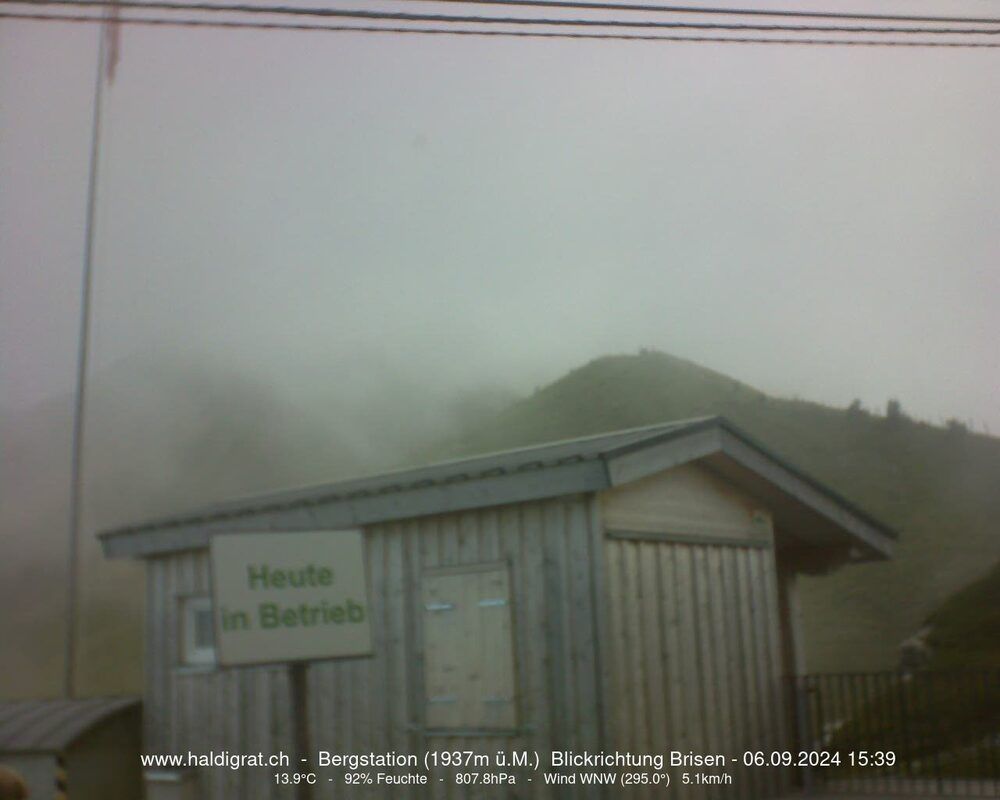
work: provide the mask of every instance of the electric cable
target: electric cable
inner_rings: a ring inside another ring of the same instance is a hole
[[[434,2],[454,4],[588,10],[640,12],[667,14],[686,14],[799,18],[848,19],[895,22],[912,22],[988,24],[1000,24],[1000,18],[953,17],[949,16],[881,14],[861,12],[844,12],[797,10],[734,8],[652,5],[639,3],[575,2],[571,0],[401,0],[421,3]]]
[[[683,42],[725,44],[764,44],[779,45],[920,48],[989,49],[1000,47],[1000,42],[863,39],[844,39],[700,36],[643,34],[588,33],[518,30],[476,29],[451,27],[441,28],[389,26],[364,26],[198,19],[135,17],[115,17],[114,24],[141,26],[333,32],[376,34],[409,34],[450,36],[471,36],[505,38],[538,38],[543,39]],[[110,21],[107,15],[37,14],[0,11],[0,19],[12,19],[29,21],[106,24]]]
[[[281,5],[265,5],[195,2],[181,2],[177,0],[152,0],[145,2],[129,0],[0,0],[3,5],[100,7],[106,9],[144,10],[277,15],[351,19],[398,23],[464,24],[551,27],[631,28],[640,29],[750,31],[764,33],[819,33],[923,35],[1000,35],[1000,20],[995,28],[959,28],[828,25],[805,25],[645,20],[509,17],[394,12],[357,9],[321,8]]]

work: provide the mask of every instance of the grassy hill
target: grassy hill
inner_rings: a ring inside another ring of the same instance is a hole
[[[460,394],[448,400],[421,394],[427,381],[403,385],[392,370],[377,374],[352,404],[315,396],[310,407],[300,407],[278,388],[223,366],[154,358],[121,365],[94,381],[87,450],[81,675],[85,692],[136,691],[141,673],[142,574],[136,563],[103,560],[91,535],[99,528],[226,498],[443,458],[712,413],[725,415],[783,455],[903,532],[897,556],[891,563],[857,566],[804,582],[803,595],[810,670],[880,669],[896,664],[896,650],[952,593],[982,577],[1000,556],[1000,440],[952,429],[772,397],[716,372],[659,352],[599,358],[519,401],[500,386]],[[0,697],[43,695],[58,692],[61,671],[69,402],[54,402],[2,420],[0,531],[8,557],[0,557],[0,599],[15,612],[0,617],[0,646]],[[965,638],[981,634],[952,626]]]
[[[864,703],[845,715],[830,744],[830,749],[844,751],[862,749],[893,749],[905,763],[907,774],[964,778],[994,778],[996,765],[989,760],[990,744],[1000,733],[1000,694],[996,685],[1000,655],[1000,561],[985,576],[953,594],[927,618],[925,627],[912,639],[909,678],[899,681],[878,681]],[[906,715],[906,739],[899,738],[903,711]]]
[[[889,563],[852,566],[830,576],[806,579],[802,588],[809,670],[859,670],[894,667],[898,648],[951,593],[982,576],[1000,556],[1000,440],[970,433],[956,426],[947,429],[909,420],[827,407],[815,403],[773,398],[744,384],[690,362],[657,352],[644,352],[635,356],[613,356],[596,359],[508,408],[492,423],[447,444],[436,455],[485,451],[706,414],[723,414],[779,453],[902,532],[896,557]]]
[[[930,649],[930,668],[945,670],[994,668],[1000,665],[1000,562],[997,562],[985,576],[951,595],[927,620],[928,632],[926,639]],[[1000,709],[996,709],[997,716],[1000,720]]]

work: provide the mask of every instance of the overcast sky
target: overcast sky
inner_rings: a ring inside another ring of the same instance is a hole
[[[1000,147],[1000,50],[962,51],[738,46],[127,28],[116,79],[105,97],[95,264],[94,355],[96,370],[136,351],[209,352],[280,383],[340,361],[370,358],[450,387],[491,382],[528,390],[597,355],[658,347],[771,391],[845,406],[854,396],[879,409],[894,395],[909,412],[934,421],[955,415],[1000,432]],[[0,21],[0,404],[22,406],[72,389],[96,36],[93,26]],[[996,2],[870,2],[851,5],[877,11],[1000,13]],[[354,379],[347,371],[329,376],[332,384]]]

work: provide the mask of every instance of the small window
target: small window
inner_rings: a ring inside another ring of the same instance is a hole
[[[428,728],[492,730],[514,728],[517,723],[512,618],[507,564],[493,564],[433,570],[423,576],[423,610],[425,649],[425,718]]]
[[[206,596],[183,598],[181,608],[181,640],[182,644],[181,661],[183,665],[214,665],[216,661],[215,654],[214,619],[211,598]]]

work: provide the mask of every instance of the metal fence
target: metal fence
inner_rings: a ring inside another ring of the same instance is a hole
[[[801,782],[807,790],[847,794],[1000,797],[1000,669],[974,671],[948,672],[933,671],[818,674],[788,679],[796,750],[827,755],[828,761],[812,756],[815,766],[799,767]]]

